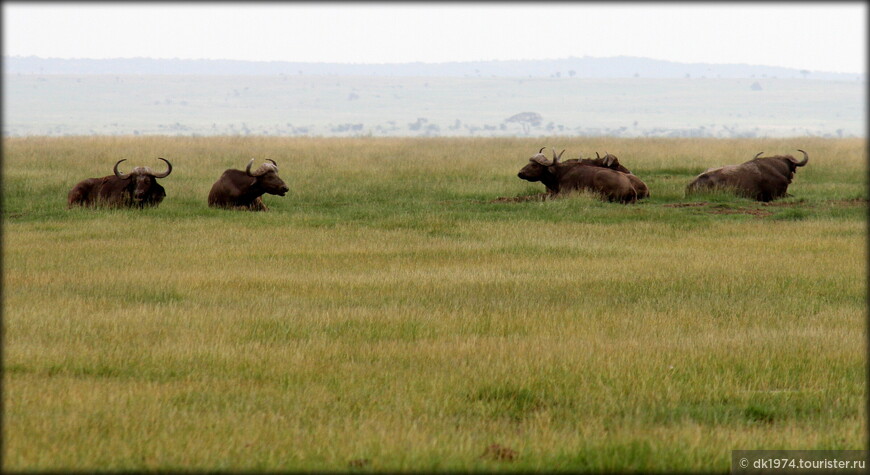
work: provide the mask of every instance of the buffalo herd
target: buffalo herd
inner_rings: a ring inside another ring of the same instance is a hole
[[[552,159],[546,156],[542,147],[517,174],[519,178],[532,182],[541,182],[546,188],[546,195],[557,196],[579,191],[591,192],[608,201],[629,204],[650,196],[649,189],[645,183],[621,164],[616,156],[606,153],[602,158],[596,151],[596,158],[579,158],[560,161],[564,150],[558,154],[552,149]],[[803,154],[803,160],[799,161],[790,155],[762,157],[763,151],[745,163],[708,169],[696,177],[687,185],[686,195],[705,191],[722,190],[759,201],[767,202],[788,196],[787,189],[793,178],[797,168],[805,166],[810,158],[804,150],[797,150]],[[120,160],[113,166],[113,175],[86,179],[76,184],[68,194],[68,206],[108,206],[141,208],[158,206],[166,196],[165,190],[156,180],[170,175],[174,166],[167,159],[158,158],[166,163],[166,170],[158,174],[148,167],[137,166],[124,175],[117,167],[126,160]],[[226,169],[213,185],[206,200],[210,207],[252,211],[268,211],[261,195],[268,194],[284,196],[290,189],[279,176],[277,163],[271,159],[252,172],[253,158],[244,170]]]
[[[135,207],[156,206],[166,197],[165,189],[157,182],[155,178],[165,178],[172,172],[172,165],[167,159],[158,158],[166,163],[168,169],[159,175],[147,167],[136,167],[127,175],[118,172],[118,165],[125,160],[118,161],[113,169],[114,175],[98,178],[90,178],[77,183],[68,194],[68,207],[81,206]],[[261,197],[266,193],[284,196],[290,189],[278,175],[278,166],[274,160],[269,160],[252,172],[253,158],[244,170],[227,169],[213,185],[207,199],[208,205],[212,207],[256,211],[268,211]]]

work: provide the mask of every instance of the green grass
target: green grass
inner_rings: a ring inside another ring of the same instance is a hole
[[[866,446],[866,240],[867,193],[865,141],[856,139],[675,140],[623,139],[339,139],[101,137],[4,139],[3,197],[4,211],[4,382],[3,468],[9,470],[498,471],[727,471],[735,449],[858,449]],[[567,157],[607,150],[648,183],[653,197],[634,205],[605,204],[586,195],[548,201],[496,200],[540,194],[544,187],[519,180],[515,174],[542,145],[568,148]],[[785,200],[764,204],[719,193],[684,197],[685,184],[707,167],[748,160],[758,152],[791,153],[799,147],[810,152],[810,164],[798,172]],[[117,159],[154,167],[157,155],[171,159],[176,170],[162,182],[169,196],[159,208],[147,210],[66,209],[66,192],[80,179],[108,174]],[[212,182],[228,167],[242,168],[251,157],[275,159],[291,191],[285,197],[267,196],[268,214],[208,209],[204,201]],[[517,451],[513,461],[484,456],[492,443]]]

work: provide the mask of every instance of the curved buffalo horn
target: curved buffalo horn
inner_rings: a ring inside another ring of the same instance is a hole
[[[808,162],[808,155],[805,151],[798,149],[798,151],[802,153],[804,155],[804,159],[800,162],[794,161],[794,159],[792,159],[794,162],[796,166],[803,166],[807,164]]]
[[[163,160],[167,165],[167,169],[164,173],[160,174],[153,173],[152,176],[156,178],[163,178],[167,176],[171,173],[172,169],[172,166],[170,162],[164,158],[158,157],[159,160]]]
[[[756,159],[760,157],[758,156],[760,156],[765,152],[760,152],[756,154],[753,159]]]
[[[267,159],[267,161],[272,162],[272,164],[276,165],[274,166],[277,167],[277,163],[273,160],[271,159]]]
[[[557,156],[555,148],[552,148],[553,154],[552,165],[556,165],[558,162],[559,156]]]
[[[120,173],[118,169],[118,165],[122,162],[126,160],[127,159],[121,159],[114,165],[113,170],[115,176],[121,179],[129,179],[131,175]]]
[[[542,147],[539,151],[538,153],[540,154],[546,147]]]
[[[252,165],[254,161],[253,157],[250,162],[248,164],[245,171],[247,175],[253,177],[257,177],[261,176],[267,172],[268,170],[261,168],[252,173],[250,170]],[[272,162],[276,167],[277,169],[277,164],[272,160],[267,159],[267,160]]]
[[[598,152],[596,150],[596,159],[600,159],[601,158]]]
[[[564,154],[565,150],[564,148],[559,154],[558,157],[558,159],[561,159],[561,156]]]

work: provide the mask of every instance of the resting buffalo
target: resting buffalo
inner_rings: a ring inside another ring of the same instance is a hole
[[[213,185],[208,196],[208,205],[212,207],[230,208],[254,211],[264,211],[268,210],[261,197],[265,193],[283,196],[290,190],[279,176],[277,164],[272,160],[267,160],[273,163],[265,163],[252,173],[250,169],[255,159],[251,159],[244,171],[232,169],[226,170]]]
[[[753,159],[739,165],[732,165],[716,168],[710,168],[696,177],[687,187],[687,195],[694,192],[717,189],[733,190],[736,194],[764,202],[768,202],[786,196],[788,186],[791,182],[797,167],[805,166],[808,162],[808,154],[802,150],[798,150],[805,158],[800,162],[790,155],[782,156],[760,157],[763,152],[758,153]]]
[[[602,166],[585,163],[580,159],[567,161],[562,164],[558,161],[564,151],[557,156],[554,148],[552,159],[548,159],[542,152],[542,147],[537,154],[529,159],[529,163],[517,174],[519,178],[532,182],[539,181],[543,183],[550,194],[568,193],[575,190],[587,190],[600,194],[609,201],[618,201],[624,203],[632,203],[636,201],[638,194],[627,174]]]
[[[162,173],[155,173],[148,167],[134,167],[129,174],[120,173],[117,166],[126,159],[118,160],[113,169],[114,174],[100,178],[90,178],[80,182],[73,187],[68,194],[68,208],[75,205],[88,206],[121,206],[142,208],[146,206],[158,206],[166,196],[165,189],[157,182],[156,178],[165,178],[172,172],[172,164],[164,158],[158,158],[167,164],[167,170]]]
[[[609,168],[626,174],[631,182],[637,193],[637,199],[642,199],[650,196],[649,190],[646,184],[635,175],[630,172],[627,168],[620,164],[617,157],[606,152],[603,158],[596,152],[596,159],[575,159],[567,160],[562,163],[570,163],[576,161],[581,164]]]

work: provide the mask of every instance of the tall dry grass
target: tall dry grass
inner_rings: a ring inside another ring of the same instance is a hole
[[[446,139],[105,138],[5,139],[4,144],[4,468],[8,470],[303,470],[307,471],[728,470],[731,449],[857,449],[866,446],[865,274],[866,164],[863,140],[781,139],[774,140]],[[609,151],[649,184],[654,197],[633,206],[603,203],[585,196],[549,201],[494,201],[543,191],[514,175],[543,144],[569,149],[565,156]],[[684,199],[681,192],[693,175],[712,165],[741,162],[758,152],[787,153],[797,147],[810,152],[810,164],[798,172],[787,199],[769,206],[726,196]],[[163,181],[169,196],[159,208],[145,211],[65,209],[65,193],[78,179],[110,173],[114,161],[155,166],[156,156],[169,158],[177,169]],[[269,213],[228,212],[205,207],[208,188],[226,167],[242,168],[250,158],[275,158],[292,191],[285,197],[266,196]],[[514,460],[500,459],[485,449],[495,443],[517,452]]]

